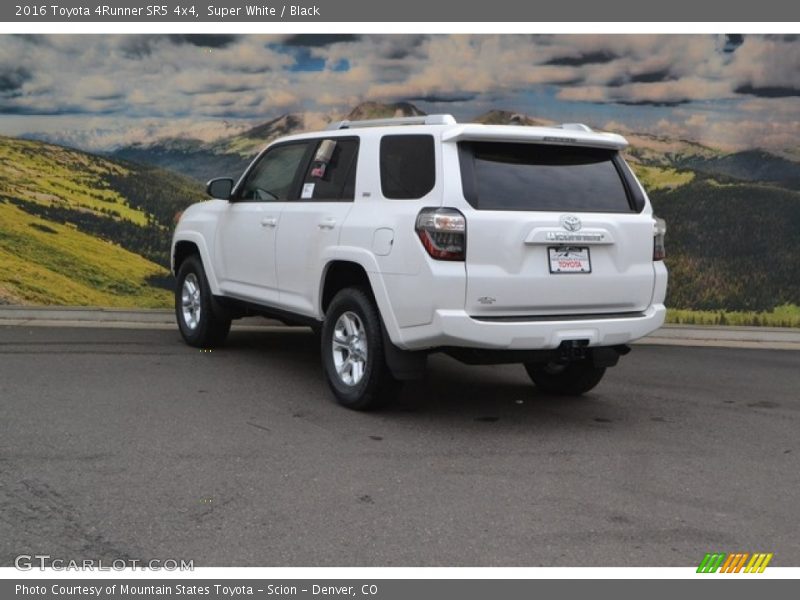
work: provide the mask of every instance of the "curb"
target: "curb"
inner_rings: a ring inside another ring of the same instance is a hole
[[[174,312],[170,309],[136,309],[114,308],[84,307],[56,307],[34,306],[0,306],[0,322],[8,320],[20,320],[73,321],[77,322],[86,321],[105,323],[121,322],[147,324],[152,323],[175,324]]]
[[[148,329],[173,329],[177,327],[173,309],[136,309],[89,307],[62,307],[0,306],[0,326],[72,327],[95,328]],[[278,321],[257,317],[248,317],[235,321],[234,328],[247,328],[284,325]]]
[[[668,325],[647,337],[634,341],[632,345],[699,347],[735,348],[746,349],[783,350],[800,351],[800,341],[768,340],[740,340],[715,337],[712,332],[699,332],[703,337],[688,337],[666,336],[662,335],[669,326]]]
[[[717,346],[747,348],[761,348],[795,350],[800,350],[800,329],[794,328],[749,327],[733,326],[694,326],[669,324],[636,343],[668,345],[695,346]]]
[[[73,327],[96,328],[151,329],[172,329],[176,327],[174,313],[169,309],[143,309],[70,307],[11,306],[0,306],[0,326]],[[633,343],[655,345],[746,348],[762,349],[800,350],[800,328],[786,328],[726,326],[696,326],[675,324],[664,326],[649,336]],[[281,326],[280,322],[259,317],[250,317],[236,321],[234,328],[238,329]]]

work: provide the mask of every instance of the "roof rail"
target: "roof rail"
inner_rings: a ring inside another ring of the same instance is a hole
[[[344,120],[332,123],[327,126],[326,130],[334,130],[355,128],[384,126],[407,125],[453,125],[457,123],[452,115],[446,114],[433,114],[408,117],[402,117],[362,120]]]
[[[590,127],[582,123],[565,123],[560,125],[560,128],[566,130],[580,131],[590,133],[593,131]]]

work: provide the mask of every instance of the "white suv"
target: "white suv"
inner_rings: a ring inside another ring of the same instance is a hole
[[[628,143],[619,135],[595,132],[581,124],[541,127],[458,124],[449,114],[420,117],[336,123],[323,132],[294,135],[274,141],[254,160],[239,181],[215,178],[207,186],[211,200],[188,207],[177,226],[172,244],[172,269],[177,278],[175,305],[181,335],[192,346],[209,347],[223,343],[233,318],[256,314],[311,327],[321,335],[322,368],[338,402],[353,409],[369,409],[392,394],[401,380],[422,376],[428,354],[441,351],[469,364],[522,363],[535,384],[546,393],[576,395],[595,387],[606,369],[630,350],[626,344],[659,328],[664,321],[667,274],[663,261],[664,222],[654,218],[647,195],[619,153]]]

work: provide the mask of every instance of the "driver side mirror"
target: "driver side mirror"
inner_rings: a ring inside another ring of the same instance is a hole
[[[207,193],[211,198],[226,200],[230,200],[234,185],[234,180],[230,178],[216,178],[209,181],[206,188]]]

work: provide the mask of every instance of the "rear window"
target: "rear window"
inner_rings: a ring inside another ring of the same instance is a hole
[[[418,199],[428,194],[433,188],[435,184],[435,173],[434,140],[432,135],[388,135],[381,138],[380,151],[380,169],[382,193],[385,198],[394,199]]]
[[[474,208],[488,210],[632,212],[632,208],[621,172],[616,163],[619,159],[616,151],[581,147],[515,143],[468,142],[459,144],[463,187],[466,199]]]

